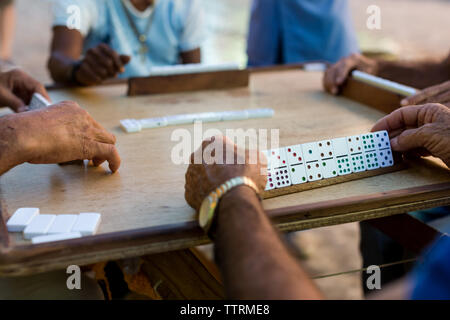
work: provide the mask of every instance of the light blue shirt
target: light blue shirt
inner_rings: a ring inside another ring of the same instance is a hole
[[[334,62],[352,53],[359,51],[347,0],[253,0],[248,41],[248,65],[253,66],[258,66],[312,61],[319,60]]]
[[[118,53],[132,56],[131,62],[125,67],[125,72],[119,75],[123,78],[148,75],[152,66],[158,66],[173,65],[179,63],[180,53],[200,48],[205,35],[203,11],[199,0],[157,0],[153,9],[149,7],[148,11],[140,12],[130,4],[129,11],[139,32],[144,32],[152,13],[152,24],[147,35],[147,45],[149,49],[143,61],[140,52],[141,45],[128,20],[120,0],[58,0],[53,2],[54,26],[69,26],[68,21],[79,30],[84,37],[84,51],[101,43],[105,43]],[[74,4],[79,10],[80,16],[79,25],[74,24],[73,13],[69,8],[73,8]]]

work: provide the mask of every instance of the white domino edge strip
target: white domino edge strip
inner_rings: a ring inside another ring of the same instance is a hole
[[[96,233],[100,224],[101,218],[101,214],[99,213],[80,213],[76,222],[71,231],[72,232],[78,232],[82,234],[83,236],[92,235]]]
[[[70,232],[72,233],[53,234],[49,235],[39,236],[32,238],[32,244],[46,243],[49,242],[61,241],[66,240],[78,238],[82,237],[81,233],[77,232]]]
[[[352,73],[352,77],[362,82],[384,89],[388,90],[395,93],[407,96],[415,95],[418,91],[414,88],[404,85],[369,74],[355,69]]]
[[[125,119],[120,121],[120,125],[125,132],[130,133],[140,132],[142,129],[159,128],[174,125],[191,124],[197,121],[209,122],[228,121],[245,120],[249,119],[268,118],[273,117],[274,113],[274,110],[269,108],[263,108],[259,109],[251,109],[235,111],[211,112],[188,114],[182,114],[164,117],[143,119],[139,120],[133,119]]]
[[[204,64],[198,63],[200,64],[184,64],[169,66],[160,66],[152,67],[150,71],[150,76],[166,76],[184,74],[200,73],[211,72],[225,71],[232,70],[239,70],[240,68],[239,63],[232,63],[210,64]]]
[[[9,232],[22,232],[35,216],[39,215],[39,208],[18,208],[8,221],[7,224],[7,228]]]

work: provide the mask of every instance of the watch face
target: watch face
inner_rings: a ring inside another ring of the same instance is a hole
[[[204,199],[200,208],[199,217],[199,222],[200,226],[204,229],[208,227],[208,226],[212,221],[212,220],[217,203],[217,201],[216,197],[210,196],[209,196]]]

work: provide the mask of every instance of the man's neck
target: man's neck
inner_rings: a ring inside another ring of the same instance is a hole
[[[136,9],[140,11],[144,11],[150,6],[154,4],[154,0],[131,0],[131,2]]]

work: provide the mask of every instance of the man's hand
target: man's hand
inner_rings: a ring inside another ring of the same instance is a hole
[[[433,103],[429,104],[414,106],[407,106],[396,110],[378,121],[372,129],[374,131],[387,130],[390,136],[392,149],[399,152],[416,151],[421,155],[425,152],[441,159],[450,169],[450,108],[440,104]]]
[[[446,105],[450,107],[450,80],[440,84],[436,85],[425,89],[414,95],[406,98],[401,101],[402,106],[423,104],[426,103],[438,103]]]
[[[62,163],[79,159],[93,160],[94,165],[98,166],[107,161],[112,172],[118,171],[121,160],[115,147],[116,137],[108,132],[83,109],[73,102],[62,102],[41,110],[6,116],[4,120],[7,121],[5,128],[11,138],[9,142],[15,147],[8,151],[11,160],[8,169],[25,162],[36,164]]]
[[[335,64],[331,66],[327,69],[323,78],[323,86],[326,91],[332,94],[337,95],[341,87],[347,79],[349,75],[352,71],[356,69],[368,73],[373,74],[377,74],[377,61],[367,58],[360,54],[353,54],[348,57],[342,59]]]
[[[0,106],[7,106],[16,112],[23,112],[28,110],[27,105],[30,103],[32,96],[35,92],[39,93],[50,101],[48,94],[44,86],[20,69],[15,69],[4,73],[0,73]]]
[[[245,176],[253,180],[260,191],[264,190],[268,178],[260,172],[265,166],[266,161],[264,155],[256,151],[238,149],[238,148],[232,141],[227,138],[222,136],[213,137],[209,140],[203,141],[202,146],[191,155],[191,163],[186,173],[185,194],[186,200],[190,206],[197,210],[200,208],[202,202],[207,195],[216,188],[225,182],[235,177]],[[209,161],[203,156],[211,154],[214,158],[218,148],[222,148],[223,160],[222,164],[213,163],[207,164]],[[257,152],[257,160],[255,164],[249,164],[251,158],[249,152]],[[229,154],[228,158],[231,159],[231,163],[226,163],[227,153]],[[197,164],[193,162],[197,159],[201,159],[202,163]],[[229,157],[232,151],[234,156]],[[213,148],[216,152],[210,152]]]
[[[124,66],[130,62],[130,56],[124,55],[120,55],[113,50],[107,45],[102,43],[96,47],[89,49],[77,70],[76,69],[75,76],[76,80],[81,84],[86,85],[93,85],[98,84],[109,78],[115,78],[119,73],[123,73],[125,70]]]

